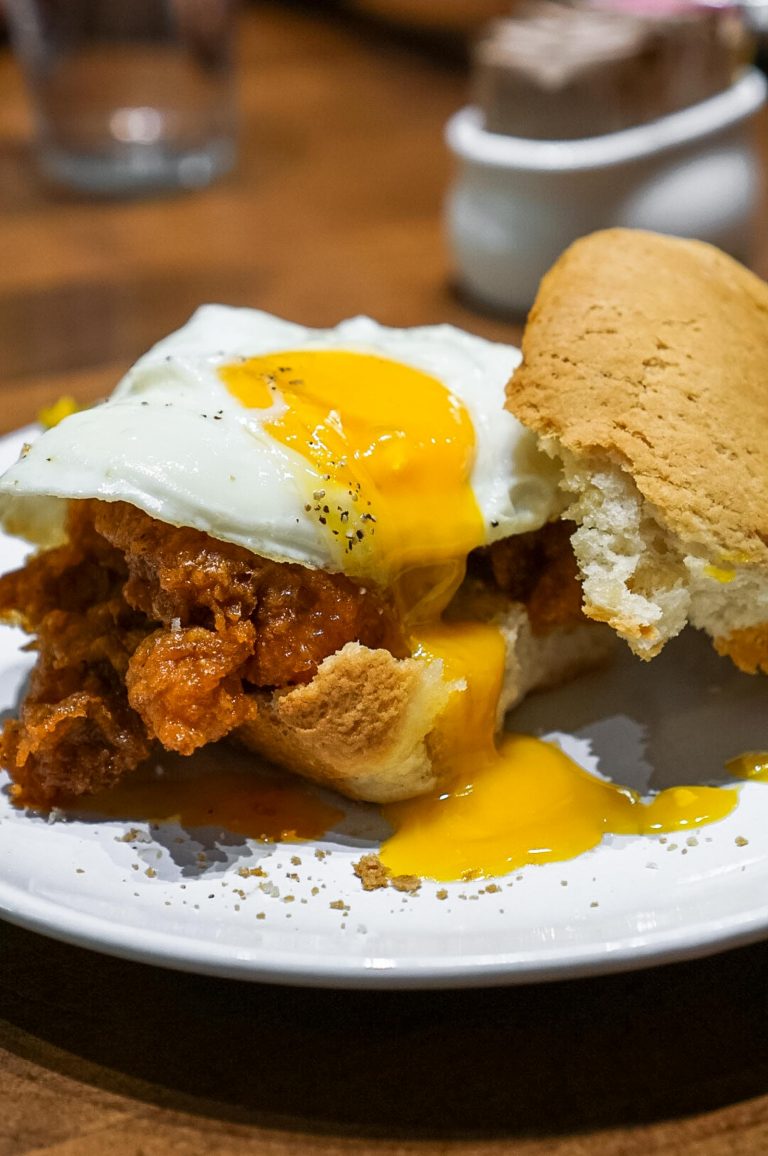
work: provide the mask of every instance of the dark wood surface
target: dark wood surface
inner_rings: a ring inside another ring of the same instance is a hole
[[[570,1156],[676,1154],[691,1156],[758,1156],[768,1151],[768,944],[646,972],[537,987],[433,993],[364,993],[281,989],[179,974],[99,956],[0,923],[0,1156],[33,1153],[61,1156],[362,1154]],[[519,327],[475,313],[455,296],[441,235],[440,206],[451,168],[440,139],[444,119],[464,100],[465,78],[456,59],[335,16],[262,4],[247,11],[240,41],[243,116],[241,161],[237,172],[202,193],[100,204],[46,190],[30,165],[31,118],[9,53],[0,57],[0,429],[13,429],[65,391],[86,400],[104,394],[136,355],[207,299],[260,306],[312,325],[364,311],[396,326],[448,320],[491,337],[515,341]]]

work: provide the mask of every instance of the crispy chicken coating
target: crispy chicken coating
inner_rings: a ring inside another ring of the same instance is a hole
[[[193,529],[168,526],[127,504],[75,500],[69,505],[68,542],[31,558],[23,568],[0,578],[0,618],[21,624],[32,635],[39,656],[17,719],[6,721],[0,739],[0,763],[9,770],[21,802],[46,807],[109,786],[151,754],[154,743],[185,755],[251,721],[258,707],[257,689],[277,689],[311,681],[320,663],[352,640],[405,657],[409,652],[392,598],[371,586],[362,588],[345,576],[266,559]],[[503,598],[526,602],[535,631],[580,620],[580,591],[566,526],[556,524],[473,553],[469,566],[482,587]]]
[[[33,557],[22,569],[0,578],[0,616],[35,634],[39,656],[18,719],[6,722],[0,741],[0,761],[11,773],[25,802],[46,805],[111,785],[149,754],[155,741],[183,755],[224,736],[250,718],[257,707],[253,689],[283,687],[310,680],[321,661],[351,640],[404,653],[398,618],[387,598],[373,588],[361,588],[344,576],[269,561],[195,530],[169,526],[124,503],[70,502],[67,544]]]
[[[130,662],[126,682],[130,705],[140,715],[148,729],[165,748],[187,755],[206,743],[219,739],[254,716],[256,709],[255,699],[243,692],[242,671],[252,652],[256,631],[251,621],[243,621],[212,631],[200,626],[191,626],[173,631],[161,629],[151,634],[139,645]]]
[[[509,600],[525,602],[534,634],[544,634],[558,626],[572,626],[584,621],[582,609],[582,589],[578,577],[577,563],[569,540],[576,526],[566,520],[545,524],[541,529],[500,540],[484,550],[475,552],[471,559],[475,572],[502,592]]]

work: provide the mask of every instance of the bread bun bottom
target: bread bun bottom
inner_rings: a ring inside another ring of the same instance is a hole
[[[428,663],[417,659],[396,659],[386,650],[371,650],[357,643],[350,643],[324,661],[309,684],[263,696],[257,718],[237,730],[237,737],[247,748],[284,768],[355,799],[375,803],[390,803],[422,795],[440,784],[446,772],[437,752],[437,723],[452,694],[460,692],[462,684],[444,680],[441,662]],[[502,725],[505,714],[531,690],[553,686],[607,660],[614,640],[609,631],[590,623],[552,630],[544,635],[533,634],[524,605],[515,602],[495,620],[505,639],[506,657],[504,680],[499,703],[498,726]]]

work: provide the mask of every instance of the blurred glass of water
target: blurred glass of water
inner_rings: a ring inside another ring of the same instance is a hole
[[[232,59],[236,0],[6,0],[14,46],[24,72],[36,114],[38,159],[43,172],[54,181],[96,193],[118,194],[165,188],[202,186],[233,166],[235,155],[235,107]]]

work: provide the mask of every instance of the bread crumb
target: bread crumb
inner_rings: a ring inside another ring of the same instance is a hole
[[[436,898],[439,900],[446,900],[448,897],[448,891],[445,889],[441,889],[436,892]]]
[[[256,915],[256,919],[261,920],[265,919],[266,917],[266,913],[264,912],[258,912]]]
[[[142,833],[139,829],[134,827],[129,829],[128,831],[121,836],[115,836],[115,842],[128,843],[133,842],[137,840]]]
[[[316,849],[314,853],[316,859],[320,860],[324,860],[326,857],[326,852],[321,849]]]
[[[391,874],[388,868],[384,865],[376,854],[371,853],[363,856],[353,866],[354,873],[360,880],[364,891],[371,891],[387,887]]]
[[[257,866],[252,868],[242,867],[238,868],[238,875],[244,878],[253,877],[258,877],[267,878],[267,872],[262,868]]]
[[[686,839],[686,844],[690,847],[694,847],[698,846],[698,840],[696,837],[692,836]]]
[[[149,866],[145,871],[145,875],[150,878],[156,877],[157,873],[155,869]]]
[[[400,875],[392,877],[390,881],[393,888],[400,892],[417,893],[421,886],[421,879],[414,875]]]
[[[334,901],[329,902],[329,907],[334,910],[349,911],[349,906],[345,903],[343,899],[339,899]]]
[[[746,837],[740,836],[736,836],[734,841],[737,846],[741,847],[748,846],[749,841]]]
[[[298,855],[291,856],[291,864],[295,866],[301,865],[302,861]]]

